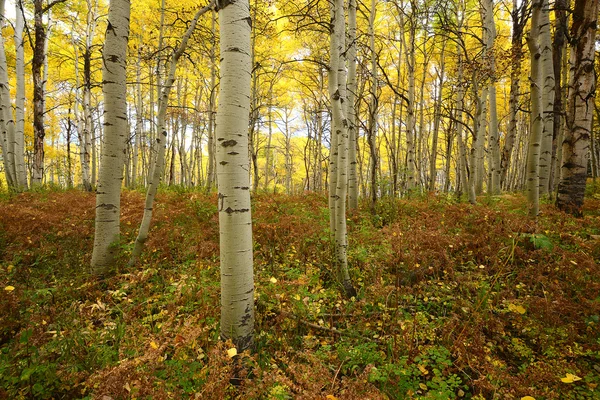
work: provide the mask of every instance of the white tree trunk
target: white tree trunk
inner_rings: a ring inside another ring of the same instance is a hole
[[[12,110],[6,57],[4,43],[4,37],[0,36],[0,132],[5,171],[8,186],[12,189],[17,189],[17,183],[14,151],[15,145],[15,125]],[[0,0],[0,28],[4,27],[5,4],[4,0]]]
[[[154,200],[164,171],[167,136],[166,116],[169,97],[176,78],[177,64],[187,47],[189,39],[194,31],[200,17],[211,9],[215,1],[211,1],[208,5],[198,10],[185,33],[179,45],[175,50],[170,60],[168,76],[163,85],[161,95],[159,99],[159,108],[157,118],[157,122],[158,132],[156,138],[155,147],[157,151],[156,157],[153,160],[150,173],[144,208],[144,212],[138,233],[129,262],[130,265],[134,264],[142,253],[148,234],[152,217]]]
[[[595,40],[599,9],[599,0],[576,0],[572,18],[571,37],[574,43],[570,56],[570,75],[569,94],[566,118],[566,129],[562,145],[562,160],[561,177],[558,189],[557,204],[558,208],[575,215],[581,215],[585,190],[589,157],[589,145],[592,129],[593,108],[595,83],[594,72]]]
[[[543,119],[543,129],[541,141],[539,168],[539,175],[540,195],[545,195],[549,193],[552,162],[552,146],[554,131],[554,105],[555,83],[554,69],[552,59],[552,43],[550,29],[549,8],[549,4],[548,0],[544,0],[541,9],[539,34],[540,38],[541,66],[542,73],[541,80]]]
[[[16,17],[14,38],[16,51],[16,100],[15,104],[16,114],[16,122],[14,155],[16,174],[16,179],[18,184],[21,189],[27,189],[27,173],[24,155],[25,144],[24,139],[24,115],[25,93],[24,47],[24,41],[23,37],[24,23],[23,15],[21,9],[21,0],[15,2],[16,10],[15,8]]]
[[[129,31],[130,0],[111,0],[108,15],[108,23],[103,54],[104,129],[104,143],[102,149],[96,200],[96,212],[94,245],[91,264],[93,273],[98,274],[104,274],[114,267],[115,257],[119,249],[115,245],[119,242],[120,230],[120,195],[123,176],[124,153],[127,137],[126,60]]]
[[[357,56],[356,36],[357,26],[356,14],[357,10],[356,0],[349,0],[348,3],[348,51],[347,55],[348,63],[347,95],[346,114],[348,117],[348,132],[349,140],[348,163],[349,168],[348,173],[348,207],[351,209],[358,209],[358,203],[357,161],[357,127],[355,123],[356,116],[355,109],[355,102],[357,86],[356,82]]]
[[[539,185],[540,181],[539,172],[540,151],[543,127],[542,80],[542,65],[540,61],[541,55],[540,51],[539,34],[541,19],[541,12],[543,0],[537,0],[532,6],[531,30],[527,39],[531,60],[531,74],[530,78],[531,96],[531,113],[530,117],[531,129],[528,148],[527,163],[527,195],[529,206],[529,214],[536,217],[539,213]]]
[[[351,282],[348,271],[347,252],[348,245],[346,223],[346,200],[348,181],[348,126],[343,103],[346,99],[346,76],[344,51],[345,46],[344,0],[334,0],[331,11],[333,27],[331,37],[330,85],[329,83],[332,112],[332,138],[336,136],[337,152],[337,172],[334,200],[334,213],[330,215],[330,219],[334,219],[334,251],[338,280],[342,286],[346,295],[350,297],[356,294]]]
[[[221,275],[221,314],[220,333],[223,340],[231,339],[239,352],[251,347],[253,343],[254,317],[253,248],[249,174],[248,127],[250,107],[251,77],[251,47],[250,42],[251,20],[248,0],[219,0],[221,67],[220,93],[216,121],[217,169]]]

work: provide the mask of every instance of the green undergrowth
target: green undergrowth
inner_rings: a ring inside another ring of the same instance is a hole
[[[256,319],[255,352],[229,359],[227,351],[232,345],[218,341],[219,305],[218,220],[215,195],[179,189],[160,193],[147,246],[138,267],[124,267],[143,212],[143,194],[130,190],[123,194],[121,256],[116,273],[100,282],[88,274],[93,237],[94,196],[76,191],[48,191],[7,196],[0,203],[0,399],[93,399],[97,398],[128,399],[232,398],[251,399],[520,399],[526,395],[539,399],[600,399],[600,200],[595,192],[589,193],[585,218],[575,219],[544,205],[537,221],[526,216],[526,201],[520,194],[483,198],[477,207],[455,201],[454,197],[423,195],[407,200],[382,199],[371,214],[367,205],[348,214],[350,272],[359,295],[344,299],[334,277],[329,241],[327,199],[319,195],[289,196],[258,193],[253,199]],[[229,383],[234,374],[243,381],[238,387]]]

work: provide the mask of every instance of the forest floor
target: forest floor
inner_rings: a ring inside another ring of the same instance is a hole
[[[218,225],[215,195],[170,189],[159,195],[149,240],[139,266],[124,268],[101,282],[88,274],[93,238],[95,195],[76,191],[45,191],[0,197],[0,398],[108,399],[411,399],[600,399],[600,193],[588,194],[584,218],[571,218],[546,203],[538,220],[527,217],[525,198],[519,194],[480,198],[477,206],[457,202],[453,197],[428,195],[408,200],[381,200],[374,215],[365,207],[348,217],[350,273],[359,291],[355,299],[343,299],[333,276],[329,246],[327,198],[319,194],[292,196],[259,194],[253,198],[256,318],[255,353],[229,359],[227,351],[231,346],[218,340],[219,296]],[[125,190],[122,200],[122,260],[124,266],[143,212],[143,193]],[[230,384],[233,372],[246,377],[238,387]]]

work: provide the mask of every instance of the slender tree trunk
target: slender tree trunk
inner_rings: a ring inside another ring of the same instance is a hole
[[[21,8],[22,6],[21,0],[15,2],[16,7],[15,11],[16,15],[14,38],[16,53],[16,99],[15,103],[16,121],[14,154],[17,183],[22,190],[26,190],[28,185],[27,182],[27,172],[24,154],[25,147],[24,132],[25,87],[24,52],[24,41],[23,36],[24,24],[24,20]]]
[[[475,191],[477,195],[483,194],[483,185],[485,173],[484,167],[485,155],[485,143],[487,123],[487,101],[489,93],[487,85],[482,91],[478,101],[477,116],[477,136],[474,144],[475,152],[475,163],[470,167],[474,169],[475,177]]]
[[[371,0],[371,11],[369,21],[369,42],[371,62],[371,80],[368,129],[368,140],[370,156],[370,187],[371,209],[374,213],[377,200],[377,167],[378,163],[377,140],[378,119],[377,116],[379,110],[378,99],[378,57],[375,48],[375,21],[377,9],[376,8],[376,0]]]
[[[344,290],[345,295],[349,297],[357,295],[350,279],[348,270],[347,253],[346,206],[348,159],[348,125],[342,102],[346,99],[346,82],[345,59],[344,55],[345,41],[344,0],[335,0],[331,7],[332,22],[333,26],[331,37],[330,54],[330,81],[329,85],[332,110],[332,136],[337,137],[337,158],[336,162],[337,172],[334,200],[335,224],[334,242],[335,246],[335,257],[338,279]]]
[[[103,56],[104,130],[104,144],[102,149],[100,169],[96,199],[96,211],[94,245],[91,266],[94,274],[101,275],[114,268],[115,258],[119,250],[117,245],[120,234],[120,196],[123,174],[124,152],[127,138],[126,67],[126,61],[129,30],[130,5],[129,0],[111,0],[108,13],[108,21]]]
[[[147,239],[152,217],[154,200],[159,186],[164,168],[167,137],[166,118],[169,96],[174,83],[177,67],[177,63],[187,47],[187,44],[194,30],[201,15],[211,10],[215,1],[211,1],[208,5],[199,10],[195,15],[177,48],[174,51],[170,61],[168,76],[164,84],[159,101],[159,111],[157,117],[158,134],[156,138],[155,146],[157,153],[151,168],[145,202],[144,209],[144,213],[129,263],[131,266],[135,263],[143,251],[144,245]]]
[[[487,189],[490,194],[496,195],[500,193],[500,156],[498,127],[497,108],[497,97],[495,81],[496,68],[495,63],[494,45],[496,38],[496,31],[494,19],[493,0],[484,0],[482,3],[482,13],[484,29],[485,57],[486,62],[489,66],[490,82],[488,86],[489,111],[489,139],[488,143],[489,159],[488,167],[489,171],[489,184]],[[481,127],[488,125],[484,120],[480,125]],[[478,192],[481,192],[480,182],[478,179]],[[483,141],[479,142],[482,146]]]
[[[543,0],[540,17],[540,43],[542,79],[542,120],[543,129],[540,150],[539,172],[540,180],[540,195],[548,195],[550,188],[550,178],[552,167],[552,149],[554,121],[553,113],[554,109],[555,79],[552,61],[552,44],[550,31],[549,4],[548,0]]]
[[[416,131],[415,108],[415,68],[416,64],[415,49],[415,26],[416,22],[411,20],[409,30],[409,45],[407,48],[406,62],[408,73],[408,94],[407,117],[407,154],[406,177],[406,189],[411,192],[415,187],[415,137]]]
[[[434,127],[432,141],[432,151],[430,161],[430,170],[429,191],[434,191],[436,182],[437,174],[436,167],[437,169],[437,156],[438,138],[440,126],[443,85],[445,77],[445,53],[446,39],[443,40],[440,60],[439,83],[437,89],[438,91],[435,105],[434,120]],[[451,157],[448,153],[448,159]]]
[[[15,122],[13,116],[10,94],[9,82],[6,57],[4,45],[4,37],[0,36],[0,132],[5,172],[8,187],[13,190],[19,190],[19,185],[15,160]],[[0,0],[0,28],[4,26],[5,4],[4,0]]]
[[[248,118],[250,110],[251,73],[250,37],[251,21],[248,0],[240,0],[233,2],[222,2],[219,11],[220,24],[221,82],[216,126],[217,154],[217,171],[218,175],[221,279],[221,316],[220,333],[223,340],[231,339],[239,352],[251,347],[253,342],[254,324],[254,297],[252,229],[250,196],[248,146]]]
[[[357,9],[356,0],[348,0],[348,31],[347,29],[348,50],[347,56],[348,62],[348,70],[346,115],[348,116],[348,132],[349,140],[348,163],[349,168],[348,173],[348,207],[352,210],[358,209],[358,192],[357,169],[357,127],[355,123],[356,118],[355,107],[355,102],[357,86],[356,81],[357,53],[356,38],[357,40],[357,26],[356,15]]]
[[[208,118],[208,137],[207,141],[208,153],[208,163],[207,182],[206,187],[209,192],[215,187],[216,176],[215,172],[216,168],[215,154],[214,131],[215,106],[216,92],[217,89],[216,84],[216,61],[215,57],[216,37],[215,25],[216,19],[216,14],[214,10],[212,13],[211,20],[212,44],[210,50],[211,75],[210,82],[210,92]]]
[[[541,52],[539,40],[539,35],[540,25],[542,21],[541,16],[543,4],[543,0],[535,0],[532,7],[531,30],[527,41],[531,57],[531,75],[530,79],[531,93],[531,129],[528,149],[527,166],[527,195],[529,206],[529,214],[536,217],[539,213],[539,164],[543,125],[542,80],[542,73]]]
[[[566,87],[563,91],[563,87],[567,82],[563,78],[563,74],[567,72],[567,68],[563,68],[563,63],[566,62],[566,35],[568,31],[567,12],[568,4],[567,0],[556,0],[554,8],[555,16],[555,20],[554,38],[552,52],[552,59],[555,83],[554,92],[553,117],[552,167],[550,173],[550,190],[555,193],[558,185],[561,165],[560,160],[562,153],[562,149],[561,145],[565,126],[564,110]]]
[[[594,89],[595,81],[594,74],[595,40],[599,9],[599,0],[576,0],[572,16],[571,37],[573,45],[570,57],[571,77],[569,95],[566,116],[566,129],[562,146],[563,158],[557,200],[557,207],[561,210],[577,216],[581,216],[585,189],[589,156],[589,144],[591,135],[594,105]]]

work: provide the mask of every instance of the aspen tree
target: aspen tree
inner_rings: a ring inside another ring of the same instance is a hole
[[[407,120],[407,141],[406,189],[410,191],[415,188],[416,183],[415,176],[415,141],[416,129],[415,106],[415,75],[416,59],[415,52],[416,18],[410,18],[409,27],[409,44],[406,48],[406,63],[408,71],[408,89]],[[411,1],[412,14],[416,14],[415,1]]]
[[[10,94],[9,82],[6,57],[4,45],[4,37],[0,36],[0,137],[0,142],[2,150],[6,180],[9,188],[16,190],[18,185],[15,163],[14,151],[15,147],[15,122],[13,117]],[[5,0],[0,0],[0,29],[4,24]]]
[[[377,10],[376,5],[376,0],[371,0],[371,7],[369,19],[369,49],[371,61],[371,80],[368,127],[367,131],[370,156],[370,186],[371,208],[374,213],[377,199],[377,167],[378,163],[377,144],[377,128],[378,120],[377,116],[378,110],[378,57],[375,48],[375,22]]]
[[[208,167],[206,188],[208,192],[212,191],[216,183],[216,160],[215,162],[216,154],[214,135],[214,127],[216,96],[217,87],[216,82],[217,75],[216,68],[215,50],[216,44],[216,33],[215,29],[216,19],[216,14],[213,9],[211,16],[211,35],[212,41],[210,49],[210,61],[211,65],[210,92],[208,116],[208,140],[207,144],[208,150]]]
[[[496,195],[500,193],[500,156],[497,109],[496,80],[496,70],[494,49],[494,45],[496,38],[496,31],[494,19],[494,13],[493,0],[483,0],[484,27],[485,31],[484,36],[487,60],[489,61],[490,75],[491,80],[488,87],[489,95],[489,141],[490,163],[489,168],[491,187],[487,189],[489,193]]]
[[[355,106],[355,102],[357,86],[356,81],[357,57],[357,48],[356,43],[357,37],[357,22],[356,17],[357,9],[356,0],[348,0],[348,28],[347,32],[348,48],[348,56],[347,54],[348,63],[347,96],[346,113],[348,117],[348,134],[349,138],[348,161],[349,170],[348,171],[348,207],[354,210],[358,208],[357,158],[358,132],[355,121],[356,117]]]
[[[24,20],[21,0],[15,1],[15,12],[16,16],[15,25],[14,38],[16,53],[16,92],[15,107],[16,117],[14,149],[14,154],[16,174],[16,179],[20,189],[27,189],[27,173],[24,155],[25,146],[24,137],[24,130],[25,90],[24,46],[24,40],[23,36],[24,26]]]
[[[552,44],[550,31],[549,6],[548,0],[543,0],[540,16],[540,24],[539,33],[540,37],[541,69],[542,74],[541,78],[542,104],[542,123],[543,129],[540,143],[539,180],[540,190],[540,195],[545,195],[549,193],[550,177],[550,173],[552,165],[552,148],[554,121],[553,113],[554,109],[555,78],[552,61]]]
[[[539,164],[541,139],[543,127],[542,120],[543,109],[542,98],[542,65],[540,61],[541,56],[541,52],[539,40],[539,34],[541,19],[541,11],[543,4],[543,0],[536,0],[532,5],[531,30],[527,40],[528,46],[530,51],[531,67],[530,88],[531,86],[531,112],[530,119],[531,129],[528,148],[527,165],[527,197],[529,205],[529,214],[536,217],[539,213]]]
[[[190,38],[195,28],[200,17],[211,9],[215,1],[211,1],[208,5],[197,11],[192,20],[178,46],[174,51],[171,57],[169,65],[168,75],[162,86],[161,95],[159,99],[159,106],[157,120],[158,133],[156,137],[155,147],[157,151],[156,156],[153,161],[150,173],[144,208],[144,212],[129,263],[131,266],[135,263],[143,251],[144,245],[147,239],[153,212],[154,201],[158,187],[162,178],[164,168],[167,137],[166,116],[169,97],[176,78],[177,64],[179,60],[184,53]]]
[[[349,277],[347,255],[346,199],[347,192],[348,150],[349,143],[348,136],[348,126],[343,103],[346,99],[346,76],[344,51],[345,43],[344,0],[336,0],[331,4],[332,28],[330,39],[330,56],[329,89],[332,111],[332,144],[335,140],[337,149],[336,154],[329,155],[336,158],[335,163],[336,167],[335,190],[333,197],[333,213],[330,213],[330,220],[334,220],[334,253],[337,276],[346,296],[350,297],[356,294]]]
[[[96,211],[94,245],[91,264],[93,273],[99,275],[107,273],[114,265],[115,257],[118,250],[115,245],[119,240],[120,232],[120,195],[123,176],[124,154],[127,136],[126,69],[126,60],[129,32],[130,0],[111,0],[108,15],[108,22],[103,53],[104,132],[104,141],[102,149],[96,200]]]
[[[219,17],[221,59],[219,105],[216,117],[216,149],[220,246],[221,282],[221,308],[220,335],[223,340],[231,339],[239,352],[249,348],[253,345],[254,323],[254,291],[252,229],[250,194],[248,140],[248,120],[250,109],[251,75],[251,22],[249,0],[219,0],[217,4]]]
[[[560,182],[558,188],[557,207],[564,211],[577,216],[581,215],[585,190],[589,157],[589,149],[592,127],[595,80],[594,73],[595,41],[599,9],[599,0],[576,0],[572,16],[572,24],[570,34],[573,45],[570,56],[570,76],[569,93],[566,117],[566,129],[562,146],[562,162]]]
[[[523,43],[522,43],[524,27],[527,20],[528,10],[527,1],[524,1],[519,4],[518,0],[513,0],[513,7],[511,13],[512,25],[511,48],[510,90],[509,99],[509,122],[508,131],[506,135],[501,157],[501,162],[500,166],[501,174],[500,178],[501,184],[504,188],[508,189],[507,178],[510,167],[512,153],[517,135],[518,124],[517,117],[519,105],[519,81],[521,74],[521,69],[523,54]]]

